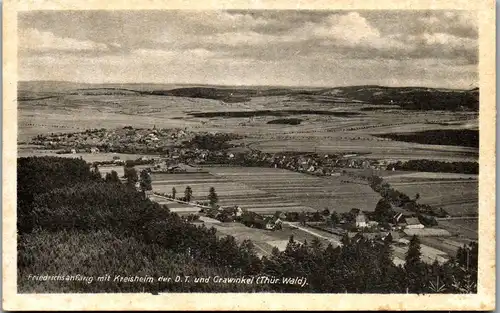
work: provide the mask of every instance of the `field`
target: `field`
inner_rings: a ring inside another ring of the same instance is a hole
[[[156,195],[152,195],[148,197],[152,200],[162,205],[167,205],[171,212],[175,212],[179,214],[184,214],[195,213],[199,212],[200,208],[196,206],[177,202],[176,201],[172,201]]]
[[[395,189],[404,193],[413,198],[418,193],[420,196],[418,203],[426,204],[437,207],[441,207],[448,212],[451,216],[474,215],[478,213],[478,180],[452,180],[448,181],[424,180],[410,182],[390,183]]]
[[[478,161],[479,149],[475,146],[465,147],[455,140],[452,145],[443,145],[443,141],[435,141],[430,144],[397,141],[395,136],[379,137],[384,134],[414,134],[420,132],[450,134],[477,131],[479,117],[477,111],[441,110],[424,106],[433,110],[408,110],[406,104],[398,103],[398,99],[405,99],[409,89],[360,88],[299,90],[291,88],[270,89],[255,87],[240,90],[219,88],[215,95],[190,95],[188,90],[179,89],[174,92],[153,92],[184,87],[135,84],[105,87],[112,88],[124,88],[130,90],[98,90],[99,86],[58,83],[29,82],[19,84],[18,100],[18,142],[22,143],[39,134],[82,131],[91,128],[121,128],[128,125],[135,127],[184,128],[189,131],[210,131],[235,133],[245,137],[234,141],[243,145],[235,149],[249,151],[257,149],[266,152],[282,152],[286,151],[353,154],[353,158],[383,159],[393,161],[403,161],[413,159],[426,159],[452,162],[465,161]],[[276,211],[313,211],[327,209],[343,212],[356,208],[372,211],[380,197],[362,182],[345,184],[345,177],[317,177],[278,169],[258,168],[208,168],[209,173],[183,174],[153,174],[153,190],[170,194],[175,186],[179,198],[188,184],[193,190],[194,200],[205,200],[210,187],[215,187],[221,205],[237,205],[259,213],[270,214]],[[478,214],[478,175],[377,171],[392,186],[413,198],[419,192],[419,202],[441,207],[454,216]],[[19,145],[18,156],[51,155],[69,157],[81,157],[90,162],[111,160],[115,154],[88,154],[58,155],[51,151],[39,151],[26,145]],[[452,233],[460,232],[477,237],[477,228],[470,233],[467,226],[454,221],[443,221],[443,227]],[[178,212],[189,212],[195,208],[159,199]],[[122,167],[100,167],[102,175],[114,169],[122,176]],[[136,159],[142,155],[119,155],[122,160]],[[297,123],[275,124],[276,119],[286,121],[301,121]],[[409,93],[420,93],[417,87]]]
[[[478,181],[478,175],[470,174],[448,173],[422,172],[389,171],[380,175],[384,180],[391,184],[396,183],[416,182],[435,181],[456,181],[467,180]]]
[[[464,238],[472,239],[477,240],[478,238],[478,219],[451,219],[449,220],[439,220],[440,227],[447,229],[450,233],[458,235]]]
[[[219,197],[219,204],[225,206],[239,205],[241,207],[255,212],[272,214],[277,211],[315,211],[327,208],[342,212],[348,211],[352,208],[358,208],[364,210],[373,210],[380,197],[365,184],[345,183],[343,177],[317,177],[281,169],[265,168],[217,167],[207,167],[208,173],[178,174],[152,174],[153,190],[157,192],[171,193],[174,186],[179,198],[187,186],[192,187],[194,200],[206,200],[210,187],[214,187]]]
[[[420,259],[427,264],[433,264],[433,262],[437,260],[439,263],[443,263],[450,258],[445,252],[435,248],[429,246],[424,244],[420,244],[422,254]],[[399,259],[404,260],[406,253],[408,250],[408,246],[403,246],[393,245],[393,255]]]
[[[196,97],[144,94],[129,91],[116,94],[101,93],[97,90],[84,90],[72,89],[71,85],[52,86],[34,83],[20,84],[18,107],[18,140],[22,142],[38,134],[57,132],[81,131],[90,128],[114,128],[129,125],[136,127],[158,127],[165,128],[180,127],[195,131],[217,131],[238,133],[246,136],[243,142],[250,147],[268,152],[291,151],[332,153],[339,152],[370,152],[370,157],[402,160],[424,158],[447,161],[478,161],[478,149],[474,147],[465,147],[411,143],[376,137],[380,134],[401,133],[434,130],[477,130],[478,113],[474,112],[428,111],[408,111],[393,105],[374,107],[373,103],[357,101],[355,94],[342,97],[323,91],[321,96],[306,96],[298,94],[291,88],[289,92],[281,91],[274,94],[255,92],[249,97],[239,98],[238,102]],[[284,119],[300,119],[302,123],[295,125],[270,123],[278,116]],[[128,89],[144,88],[139,85],[129,85]]]
[[[233,236],[237,241],[242,242],[243,240],[250,239],[254,244],[256,248],[256,252],[260,255],[270,255],[274,247],[278,248],[281,251],[285,250],[287,244],[291,236],[293,236],[295,241],[302,243],[306,242],[311,243],[313,239],[318,237],[310,233],[285,224],[283,225],[283,229],[279,231],[272,231],[247,227],[239,223],[234,222],[228,223],[217,223],[205,222],[207,227],[214,227],[220,236],[229,235]],[[320,242],[325,246],[331,243],[335,246],[339,239],[329,233],[327,239],[319,237]]]
[[[470,240],[466,240],[462,238],[458,237],[422,237],[418,239],[424,244],[430,246],[446,253],[451,256],[455,256],[459,248],[465,245],[470,242]],[[477,241],[477,236],[476,239]]]

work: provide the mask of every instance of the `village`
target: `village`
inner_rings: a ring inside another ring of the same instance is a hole
[[[363,238],[375,242],[389,241],[393,247],[393,262],[397,265],[404,264],[404,256],[413,236],[428,238],[447,238],[452,236],[447,230],[428,225],[424,225],[419,219],[415,213],[407,212],[397,212],[389,221],[379,222],[381,210],[369,211],[364,211],[354,208],[347,212],[339,213],[326,209],[322,211],[310,212],[277,211],[269,214],[260,214],[238,206],[223,207],[217,204],[217,197],[214,190],[210,190],[207,201],[187,201],[186,196],[178,197],[164,193],[148,192],[148,195],[155,197],[164,197],[172,201],[197,207],[200,210],[196,213],[184,214],[177,212],[186,220],[193,223],[204,223],[208,225],[225,225],[230,228],[235,223],[241,224],[258,232],[286,232],[290,228],[302,230],[340,246],[347,240],[359,240]],[[449,260],[449,255],[429,245],[422,245],[422,260],[430,265],[436,261],[442,264]]]
[[[96,153],[137,153],[155,155],[150,162],[169,160],[173,163],[195,164],[199,165],[220,164],[247,166],[266,166],[286,169],[318,175],[338,175],[336,168],[354,168],[384,170],[392,163],[396,161],[385,159],[381,160],[362,158],[357,153],[329,154],[286,152],[276,153],[266,153],[248,148],[243,143],[231,145],[230,141],[239,138],[237,135],[217,132],[195,133],[182,129],[155,129],[135,129],[129,125],[120,129],[107,130],[103,129],[88,130],[83,132],[42,135],[35,136],[30,144],[49,150],[58,150],[57,154]],[[114,159],[114,164],[123,164],[122,160]]]

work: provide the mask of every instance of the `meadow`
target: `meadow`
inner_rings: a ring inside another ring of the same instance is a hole
[[[255,252],[260,256],[269,256],[275,247],[282,251],[284,251],[291,236],[293,236],[294,240],[300,243],[306,242],[311,243],[316,237],[325,246],[331,243],[334,247],[337,246],[338,239],[333,235],[327,234],[329,239],[319,238],[312,234],[288,225],[284,223],[282,231],[272,231],[254,228],[250,228],[242,224],[235,222],[231,222],[229,223],[204,223],[210,227],[214,227],[217,231],[218,236],[224,236],[229,235],[234,237],[237,242],[242,242],[245,240],[250,239],[253,243],[255,247]]]
[[[439,220],[440,227],[447,229],[450,233],[469,239],[478,240],[478,219],[454,219],[452,220]]]
[[[297,203],[305,207],[311,207],[315,211],[327,208],[339,212],[346,212],[353,208],[358,208],[362,210],[374,210],[376,204],[380,197],[367,184],[355,183],[345,183],[346,179],[342,176],[336,177],[319,177],[290,171],[282,169],[268,168],[257,168],[223,167],[217,168],[208,168],[211,173],[267,192],[284,200],[283,203],[292,206]],[[265,204],[261,205],[251,204],[250,207],[263,212],[263,208],[281,210],[289,210],[289,206],[278,207]]]
[[[18,141],[23,142],[36,135],[57,132],[80,131],[91,128],[114,128],[129,125],[136,127],[186,128],[193,131],[207,131],[230,132],[246,136],[243,142],[252,148],[268,152],[294,151],[307,152],[317,151],[326,153],[347,152],[370,153],[372,158],[401,159],[419,159],[424,158],[447,161],[478,161],[478,148],[411,143],[376,137],[381,134],[400,133],[435,130],[478,129],[478,112],[406,110],[393,105],[377,106],[388,108],[383,110],[373,110],[374,103],[358,101],[354,98],[342,97],[323,91],[321,96],[306,96],[293,89],[262,92],[251,90],[251,95],[240,102],[226,101],[222,99],[205,98],[148,93],[141,92],[162,86],[145,86],[138,85],[120,86],[129,89],[122,92],[115,91],[111,93],[95,88],[91,90],[73,89],[71,85],[52,86],[33,83],[20,85],[19,93],[23,100],[18,102]],[[273,123],[276,115],[285,118],[292,117],[301,121],[295,125]]]
[[[452,216],[474,215],[478,214],[478,180],[459,180],[447,181],[421,180],[416,182],[405,182],[398,183],[390,182],[391,186],[397,190],[402,192],[413,198],[418,193],[420,196],[418,203],[426,204],[437,207],[441,207],[445,210]]]
[[[397,171],[385,176],[382,175],[383,179],[390,184],[393,188],[406,194],[412,198],[418,193],[420,197],[418,201],[420,203],[442,208],[448,212],[451,216],[473,215],[477,215],[479,206],[478,197],[478,175],[449,173],[407,172]]]
[[[172,188],[175,188],[177,193],[176,197],[182,197],[187,186],[190,186],[192,190],[192,197],[194,201],[207,201],[210,187],[214,187],[219,199],[219,204],[223,206],[231,206],[238,205],[245,209],[261,213],[268,213],[272,214],[278,210],[285,211],[316,211],[315,209],[273,194],[266,190],[237,179],[214,174],[218,169],[211,169],[212,173],[174,174],[152,174],[152,183],[153,191],[163,193],[172,194]]]
[[[220,167],[206,167],[210,173],[175,174],[153,173],[152,178],[153,191],[170,194],[172,193],[172,187],[176,189],[177,197],[182,197],[186,187],[190,186],[193,192],[193,200],[203,201],[207,200],[209,188],[214,187],[219,199],[219,204],[223,206],[233,206],[237,205],[245,209],[263,214],[272,214],[277,211],[313,212],[327,208],[339,212],[346,212],[353,208],[358,208],[364,210],[373,210],[380,197],[368,185],[359,183],[347,183],[344,177],[320,177],[279,169],[270,168]]]

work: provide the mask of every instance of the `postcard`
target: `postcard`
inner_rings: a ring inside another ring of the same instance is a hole
[[[495,2],[491,1],[267,1],[43,1],[9,0],[3,4],[3,308],[7,310],[491,310],[495,309]]]

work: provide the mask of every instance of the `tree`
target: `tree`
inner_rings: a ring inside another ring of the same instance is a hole
[[[331,212],[330,221],[332,225],[332,227],[334,227],[340,223],[340,217],[336,211]]]
[[[316,237],[314,237],[311,243],[311,249],[315,255],[319,255],[321,254],[323,250],[322,248],[322,244],[320,240]]]
[[[176,188],[174,187],[172,187],[172,198],[175,199],[176,197]]]
[[[384,242],[385,243],[389,244],[392,243],[393,239],[393,237],[391,233],[390,233],[385,237]]]
[[[478,267],[478,242],[471,242],[468,246],[464,246],[459,248],[457,252],[456,259],[457,263],[463,268],[467,271],[477,271]]]
[[[420,199],[420,194],[418,193],[416,193],[415,197],[415,201],[416,201]]]
[[[405,266],[408,270],[412,270],[420,264],[421,262],[420,257],[421,259],[420,241],[416,235],[414,235],[410,241],[409,247],[405,257]]]
[[[111,180],[111,173],[107,172],[109,173],[106,173],[105,177],[105,181],[108,182],[112,181]]]
[[[192,198],[192,192],[193,194],[191,187],[189,186],[187,186],[184,192],[186,202],[190,202]]]
[[[306,215],[304,211],[302,211],[302,212],[298,214],[300,215],[298,217],[300,225],[305,226],[306,226]]]
[[[146,170],[142,170],[140,174],[140,185],[141,189],[143,192],[147,191],[152,190],[152,180],[150,175]]]
[[[135,184],[138,180],[139,179],[138,176],[136,169],[134,167],[126,166],[124,168],[124,176],[127,180],[127,185],[131,186],[135,185]]]
[[[343,246],[348,246],[350,243],[350,239],[347,233],[346,233],[342,236],[341,241],[341,242]]]
[[[97,179],[102,179],[102,176],[101,175],[97,164],[94,164],[92,168],[92,171],[91,172],[94,178]]]
[[[211,206],[213,207],[217,204],[218,200],[218,196],[216,192],[214,187],[210,187],[209,192],[208,198]]]
[[[374,211],[375,215],[375,219],[379,222],[386,222],[391,221],[394,215],[394,210],[393,212],[392,207],[389,201],[384,198],[381,198],[378,202]]]
[[[110,181],[113,182],[118,182],[116,183],[120,182],[120,180],[117,172],[113,170],[112,172],[111,170],[111,174]]]
[[[426,273],[425,264],[419,259],[421,258],[420,241],[417,236],[414,235],[410,241],[409,247],[405,257],[405,264],[404,268],[406,272],[407,285],[408,291],[415,293],[420,293],[424,291],[426,283]]]

